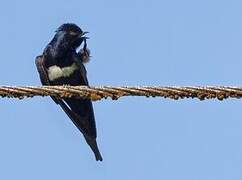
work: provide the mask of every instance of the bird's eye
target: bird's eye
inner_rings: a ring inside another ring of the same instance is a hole
[[[71,31],[68,33],[72,36],[77,36],[79,34],[76,32]]]

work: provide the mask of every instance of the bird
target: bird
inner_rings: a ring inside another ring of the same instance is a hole
[[[42,55],[36,57],[35,62],[39,75],[42,85],[66,85],[77,86],[82,85],[89,86],[86,69],[84,65],[89,59],[90,55],[90,51],[87,47],[87,41],[88,37],[85,36],[88,32],[83,31],[79,26],[73,23],[66,23],[58,27],[53,38],[44,49]],[[103,159],[98,147],[96,138],[97,136],[94,112],[93,107],[91,100],[79,98],[80,99],[72,98],[62,98],[51,96],[54,102],[59,105],[83,135],[87,143],[90,147],[94,154],[97,161],[102,161]],[[78,47],[85,43],[82,49],[78,53],[77,51]]]

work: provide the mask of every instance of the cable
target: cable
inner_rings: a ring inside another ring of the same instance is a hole
[[[98,87],[76,86],[69,86],[65,85],[66,86],[4,86],[0,86],[0,96],[2,97],[17,98],[22,99],[26,97],[41,96],[55,96],[61,98],[65,97],[80,98],[86,98],[90,99],[94,101],[99,100],[110,97],[111,99],[116,100],[123,96],[138,96],[155,97],[159,97],[170,98],[176,100],[186,98],[198,98],[199,100],[212,99],[216,98],[219,100],[223,100],[227,98],[242,98],[242,87],[224,86],[129,86],[131,87],[126,86],[114,87],[108,86]]]

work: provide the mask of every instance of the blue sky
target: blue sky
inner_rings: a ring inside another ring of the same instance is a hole
[[[104,159],[102,163],[95,161],[92,153],[86,144],[82,136],[63,112],[48,98],[35,97],[27,100],[0,99],[1,116],[0,127],[0,179],[37,179],[84,179],[131,180],[135,179],[200,180],[229,179],[238,180],[242,179],[242,104],[240,100],[227,100],[222,102],[217,100],[200,101],[191,99],[176,101],[160,98],[126,97],[116,101],[106,100],[94,102],[95,113],[98,131],[98,142]],[[90,32],[88,44],[93,56],[87,67],[89,80],[91,85],[234,85],[241,86],[242,78],[241,74],[242,60],[242,1],[236,0],[207,0],[199,1],[185,0],[181,1],[177,0],[165,1],[161,0],[83,1],[77,0],[61,1],[21,1],[6,1],[1,3],[0,12],[0,36],[1,40],[0,47],[1,51],[0,85],[40,85],[39,79],[34,62],[35,56],[41,54],[45,45],[49,42],[58,26],[66,22],[73,22],[81,26],[83,30]]]

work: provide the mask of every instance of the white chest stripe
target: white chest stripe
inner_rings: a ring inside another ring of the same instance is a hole
[[[74,73],[74,71],[78,69],[78,66],[74,63],[70,66],[61,68],[58,66],[54,65],[49,67],[48,70],[48,76],[50,81],[53,81],[59,78],[64,77],[68,77]]]

